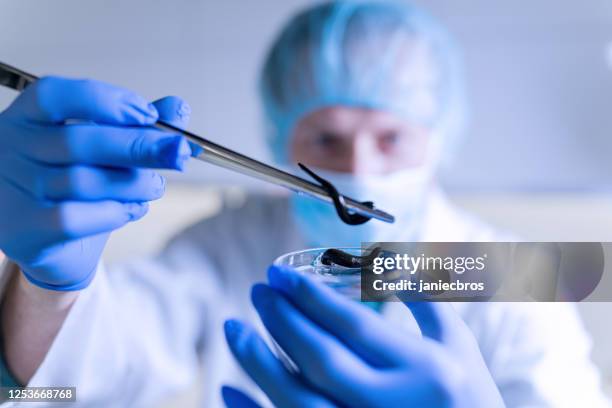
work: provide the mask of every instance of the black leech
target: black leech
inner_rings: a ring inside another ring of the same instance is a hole
[[[330,265],[334,264],[351,268],[358,268],[368,266],[372,264],[374,259],[381,253],[381,247],[375,247],[368,255],[362,256],[356,256],[340,250],[331,248],[326,250],[321,257],[321,262],[325,265]]]

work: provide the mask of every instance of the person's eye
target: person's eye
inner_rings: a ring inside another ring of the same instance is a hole
[[[380,136],[378,140],[381,147],[386,149],[395,147],[395,146],[399,144],[400,140],[401,137],[399,133],[394,131],[392,132],[388,132]]]
[[[326,132],[321,132],[314,138],[314,142],[318,147],[326,149],[332,149],[337,147],[340,143],[340,138],[332,133]]]

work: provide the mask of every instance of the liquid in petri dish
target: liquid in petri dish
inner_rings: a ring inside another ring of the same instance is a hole
[[[325,251],[323,250],[313,259],[311,264],[297,269],[314,276],[317,279],[346,297],[356,300],[360,300],[361,278],[361,269],[358,267],[349,267],[333,264],[329,265],[322,262],[322,257]]]

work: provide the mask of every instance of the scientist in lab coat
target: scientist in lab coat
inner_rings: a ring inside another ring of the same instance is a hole
[[[236,316],[262,329],[248,296],[254,282],[265,281],[267,266],[280,254],[309,247],[358,245],[362,241],[502,241],[506,239],[450,205],[434,181],[435,169],[461,132],[464,105],[460,67],[451,39],[433,19],[410,6],[392,3],[340,2],[319,4],[300,13],[282,30],[265,59],[260,85],[269,142],[277,165],[307,164],[349,196],[371,200],[398,218],[393,226],[373,221],[356,227],[339,222],[333,208],[300,196],[249,196],[241,206],[224,208],[218,215],[195,224],[173,238],[159,256],[108,269],[98,262],[109,232],[146,214],[146,202],[162,195],[164,182],[151,168],[180,168],[193,150],[184,139],[147,128],[158,118],[186,127],[190,109],[183,100],[171,97],[149,104],[131,92],[93,81],[45,78],[27,89],[0,117],[0,217],[0,247],[7,257],[2,270],[2,303],[3,385],[76,386],[78,406],[149,407],[192,385],[203,367],[204,407],[222,406],[220,389],[223,384],[235,385],[264,402],[266,398],[233,359],[223,336],[223,321]],[[590,344],[572,304],[456,304],[456,311],[468,327],[495,387],[507,407],[548,406],[605,406],[596,370],[589,360]],[[381,315],[393,328],[412,327],[414,320],[404,305],[390,302],[381,309]],[[75,118],[97,123],[65,124],[64,120]]]

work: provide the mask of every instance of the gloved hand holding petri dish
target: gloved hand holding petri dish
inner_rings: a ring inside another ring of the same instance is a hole
[[[277,264],[270,267],[268,275],[269,285],[258,284],[253,287],[252,301],[264,325],[278,346],[276,356],[252,327],[238,320],[228,320],[225,325],[226,338],[232,352],[242,367],[270,398],[274,405],[279,407],[312,406],[332,407],[341,406],[376,407],[417,406],[440,407],[503,407],[504,403],[484,361],[473,335],[451,304],[442,302],[409,302],[404,312],[413,317],[418,327],[413,331],[399,328],[384,317],[385,312],[379,313],[354,301],[359,295],[359,274],[346,272],[353,268],[340,265],[327,265],[324,256],[326,249],[312,249],[288,254],[276,260]],[[224,387],[223,395],[228,408],[241,407],[250,398],[235,388]],[[364,258],[351,259],[351,249],[342,250],[349,255],[337,254],[335,260],[360,263]],[[361,250],[356,248],[352,256],[358,256]]]

